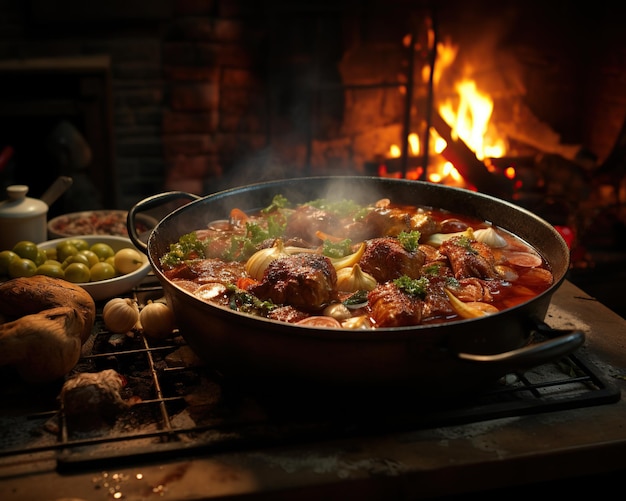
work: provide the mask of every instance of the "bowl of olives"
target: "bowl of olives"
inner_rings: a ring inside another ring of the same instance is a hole
[[[133,245],[129,238],[120,236],[92,235],[83,235],[74,237],[53,239],[39,244],[27,241],[19,241],[12,249],[0,250],[0,281],[18,277],[27,277],[40,274],[66,280],[82,287],[97,301],[128,293],[145,278],[151,270],[151,266],[146,256]]]

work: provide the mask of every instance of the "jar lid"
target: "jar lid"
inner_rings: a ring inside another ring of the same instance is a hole
[[[48,205],[44,202],[38,199],[27,197],[29,187],[25,185],[11,185],[6,188],[7,200],[0,202],[0,218],[23,218],[37,216],[48,213]]]

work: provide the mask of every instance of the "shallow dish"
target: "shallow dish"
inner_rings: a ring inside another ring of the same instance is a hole
[[[76,283],[89,293],[95,301],[99,301],[128,293],[145,278],[152,268],[146,257],[144,264],[138,269],[130,273],[110,279],[95,282],[81,283]],[[115,252],[124,248],[136,248],[129,238],[118,236],[96,235],[80,235],[75,237],[82,239],[88,242],[90,246],[96,243],[105,243],[111,246]],[[38,244],[39,249],[49,249],[56,248],[57,244],[66,240],[67,236],[63,238],[55,239]]]
[[[127,237],[127,210],[92,210],[65,214],[56,217],[47,222],[48,238],[52,239],[86,235],[110,235]],[[143,214],[134,221],[139,234],[145,242],[151,230],[158,224],[157,220],[147,215]]]

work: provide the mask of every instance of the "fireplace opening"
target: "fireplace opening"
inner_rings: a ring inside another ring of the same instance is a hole
[[[31,59],[0,61],[0,76],[3,94],[0,98],[0,149],[6,154],[0,174],[3,192],[9,184],[24,184],[29,186],[29,197],[39,198],[59,175],[73,178],[72,185],[62,198],[49,208],[49,217],[63,213],[117,205],[117,181],[113,164],[109,57],[91,57]]]

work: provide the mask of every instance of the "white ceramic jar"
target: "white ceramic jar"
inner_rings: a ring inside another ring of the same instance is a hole
[[[47,221],[48,205],[40,200],[32,198],[26,196],[29,188],[25,185],[11,185],[6,188],[7,199],[0,203],[0,251],[10,249],[19,241],[26,240],[39,243],[47,240]]]

